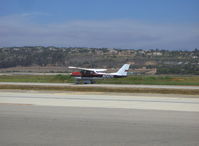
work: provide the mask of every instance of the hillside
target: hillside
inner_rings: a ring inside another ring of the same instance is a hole
[[[77,66],[95,68],[107,68],[112,69],[119,68],[122,64],[127,63],[133,64],[131,66],[131,70],[148,69],[157,69],[157,74],[192,74],[199,75],[199,50],[195,49],[194,51],[180,51],[154,50],[146,50],[120,49],[98,48],[68,48],[46,47],[42,47],[20,47],[0,48],[0,71],[4,71],[9,68],[24,67],[30,68],[39,67],[42,71],[42,68],[54,68],[54,72],[59,68],[58,72],[60,71],[67,72],[67,66]],[[47,70],[48,73],[53,70]]]

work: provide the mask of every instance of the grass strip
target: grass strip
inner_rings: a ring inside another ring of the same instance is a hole
[[[120,88],[114,87],[116,88],[110,87],[85,87],[75,86],[77,87],[66,86],[62,87],[58,86],[52,86],[38,85],[40,86],[34,85],[0,85],[0,89],[12,89],[29,90],[39,90],[64,91],[69,91],[94,92],[110,92],[127,93],[150,93],[167,94],[177,94],[194,95],[199,95],[199,90],[197,89],[163,89],[145,88]]]
[[[97,82],[97,84],[134,84],[153,85],[186,85],[199,86],[199,76],[163,76],[165,75],[160,76],[156,75],[152,76],[136,76],[132,75],[125,78],[116,78],[108,79],[96,80]],[[75,83],[74,78],[68,75],[24,75],[10,75],[12,76],[7,75],[4,75],[0,76],[0,82],[28,82],[47,83]]]

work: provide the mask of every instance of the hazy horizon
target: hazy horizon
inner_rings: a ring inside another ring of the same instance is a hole
[[[68,47],[106,48],[127,49],[150,49],[173,50],[193,50],[199,47],[199,11],[198,9],[199,1],[195,0],[149,0],[126,0],[122,1],[116,0],[98,0],[94,1],[90,0],[81,1],[61,0],[56,1],[52,0],[0,0],[1,4],[0,9],[0,47],[27,46],[45,46]]]

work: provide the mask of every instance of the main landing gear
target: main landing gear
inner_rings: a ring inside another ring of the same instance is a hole
[[[76,82],[74,83],[79,84],[93,84],[97,83],[93,80],[76,80]]]

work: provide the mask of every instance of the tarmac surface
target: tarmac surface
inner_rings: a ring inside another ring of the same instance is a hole
[[[119,84],[82,84],[66,83],[32,83],[16,82],[0,82],[0,85],[25,85],[29,86],[27,85],[45,86],[57,86],[61,87],[68,86],[72,86],[76,87],[78,86],[82,87],[80,86],[89,87],[105,87],[122,88],[146,88],[163,89],[187,89],[185,90],[192,89],[198,89],[199,91],[199,86],[185,86],[169,85],[135,85]]]
[[[0,90],[0,103],[19,104],[25,104],[43,106],[53,106],[76,107],[83,107],[106,108],[116,108],[135,109],[160,110],[183,111],[188,111],[199,112],[199,100],[198,95],[176,95],[154,94],[145,94],[111,93],[106,93],[95,92],[97,93],[89,92],[64,92],[44,91],[40,91],[26,90],[28,91],[20,90]]]
[[[195,146],[199,145],[199,96],[177,95],[142,94],[107,93],[60,92],[7,90],[0,90],[0,145],[5,146],[52,146],[59,146],[63,145],[76,146],[157,146]]]

